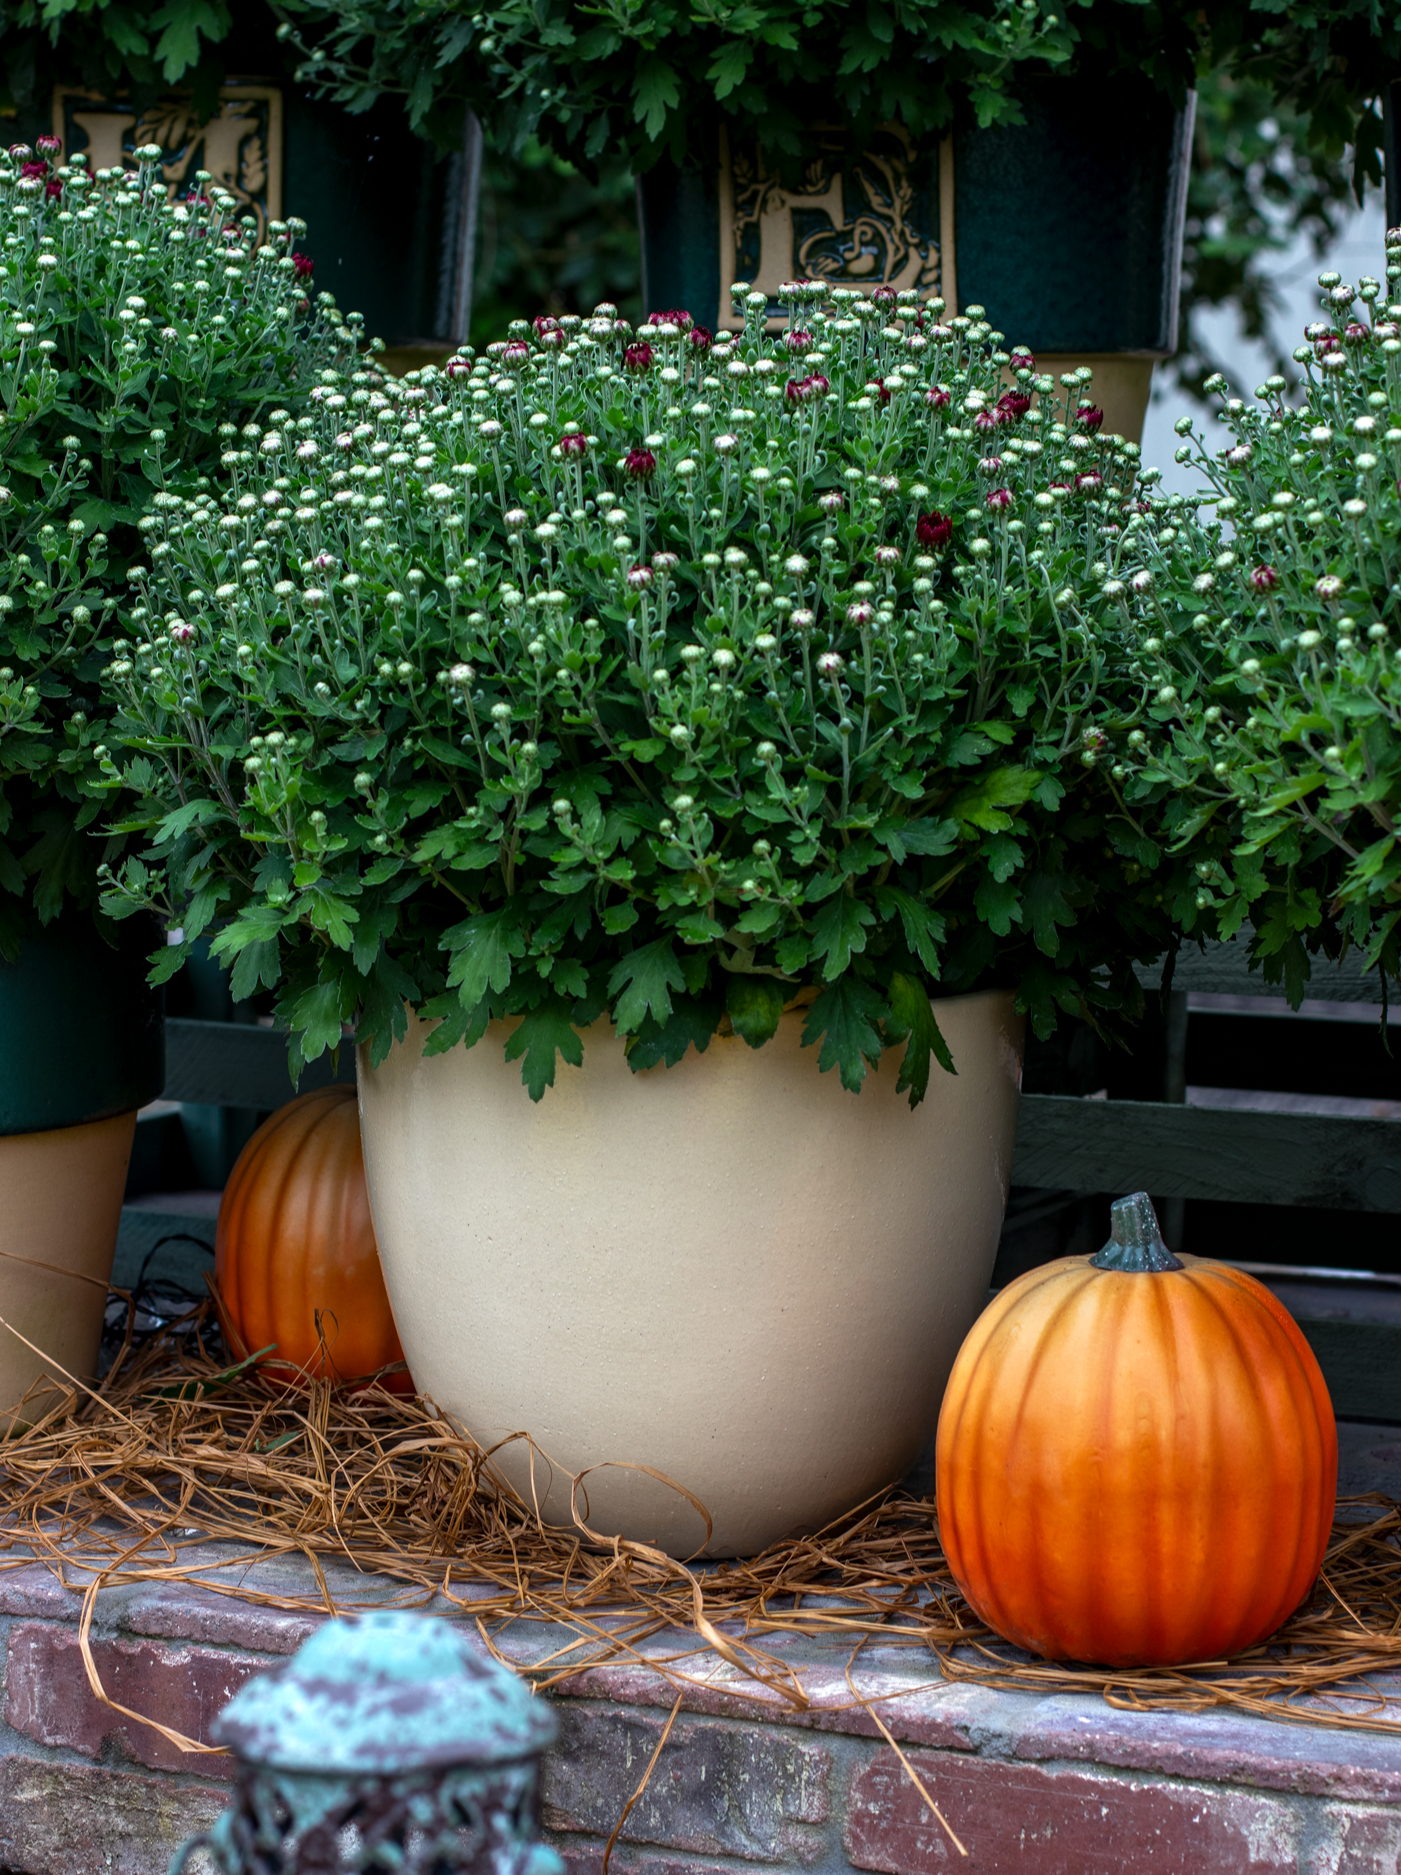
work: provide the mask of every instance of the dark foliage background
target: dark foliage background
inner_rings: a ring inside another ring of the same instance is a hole
[[[1268,257],[1302,232],[1322,255],[1345,219],[1350,200],[1380,186],[1380,107],[1359,94],[1352,59],[1314,56],[1308,5],[1290,10],[1289,56],[1302,57],[1305,82],[1293,92],[1279,89],[1277,63],[1246,57],[1199,77],[1196,148],[1185,241],[1180,348],[1171,370],[1194,395],[1219,364],[1204,338],[1202,312],[1234,303],[1247,336],[1266,341],[1278,298],[1267,269]],[[586,312],[605,298],[633,319],[642,315],[633,177],[624,158],[610,158],[586,176],[531,134],[514,150],[490,147],[484,167],[472,338],[478,345],[502,333],[508,320],[545,310]],[[290,79],[300,56],[273,39],[280,11],[259,0],[170,0],[155,10],[134,0],[0,0],[0,110],[31,109],[61,79],[129,89],[138,102],[174,84],[193,88],[197,101],[211,110],[225,72],[275,63]],[[1233,43],[1230,7],[1210,8],[1213,45],[1224,51]],[[1364,30],[1365,5],[1354,23],[1333,24],[1333,33]],[[1292,380],[1293,363],[1285,356],[1275,366]]]
[[[1380,182],[1357,173],[1352,146],[1310,144],[1306,118],[1276,106],[1263,84],[1217,73],[1199,82],[1195,149],[1184,244],[1179,350],[1167,371],[1200,400],[1204,381],[1223,366],[1205,338],[1203,313],[1234,304],[1246,336],[1272,345],[1270,323],[1281,302],[1267,263],[1302,233],[1320,258],[1336,237],[1357,200],[1375,196]],[[624,316],[641,316],[638,249],[633,177],[622,162],[606,167],[594,183],[533,140],[520,157],[490,151],[484,169],[472,340],[480,344],[503,333],[507,320],[547,312],[588,312],[600,298],[614,301]],[[1286,351],[1273,357],[1272,367],[1293,381],[1296,369]]]

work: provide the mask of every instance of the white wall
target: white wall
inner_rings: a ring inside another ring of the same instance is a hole
[[[1266,265],[1279,284],[1283,308],[1273,324],[1277,343],[1286,358],[1302,340],[1304,326],[1320,316],[1317,274],[1333,269],[1354,285],[1362,274],[1384,278],[1384,204],[1380,192],[1369,190],[1365,207],[1354,213],[1325,257],[1316,260],[1307,238],[1270,257]],[[1172,459],[1180,441],[1172,428],[1179,415],[1191,414],[1210,445],[1215,447],[1217,427],[1201,407],[1179,390],[1159,382],[1148,412],[1143,439],[1143,461],[1162,468],[1164,490],[1191,493],[1197,482],[1190,466],[1177,466]],[[1208,313],[1200,324],[1214,354],[1249,396],[1271,370],[1269,358],[1260,345],[1243,337],[1235,309],[1224,308]]]

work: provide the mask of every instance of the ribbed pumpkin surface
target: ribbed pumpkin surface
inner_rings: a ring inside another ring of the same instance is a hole
[[[1097,1269],[1085,1258],[1060,1259],[1011,1283],[985,1310],[958,1355],[944,1400],[937,1435],[937,1492],[941,1536],[951,1571],[975,1612],[1002,1636],[1039,1655],[1115,1665],[1183,1663],[1232,1655],[1272,1633],[1301,1602],[1316,1578],[1333,1517],[1337,1471],[1336,1428],[1327,1389],[1312,1350],[1283,1306],[1254,1278],[1224,1265],[1184,1256],[1180,1270],[1147,1273]]]
[[[250,1354],[275,1342],[280,1359],[259,1369],[265,1378],[279,1386],[304,1374],[347,1380],[362,1379],[403,1358],[385,1287],[368,1199],[354,1090],[334,1086],[300,1096],[271,1116],[256,1132],[236,1162],[221,1200],[216,1233],[216,1276],[229,1328]],[[408,1375],[385,1376],[383,1384],[395,1392],[412,1392]],[[317,1329],[318,1311],[327,1348],[323,1356]]]

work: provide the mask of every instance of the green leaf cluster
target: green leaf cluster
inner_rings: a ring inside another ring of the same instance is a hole
[[[1375,172],[1381,125],[1374,103],[1384,85],[1401,77],[1401,19],[1374,0],[1320,0],[1286,9],[1276,0],[1068,0],[867,0],[736,0],[503,0],[481,7],[468,0],[286,0],[304,58],[302,75],[354,110],[387,92],[407,98],[411,124],[431,130],[460,123],[462,104],[471,104],[505,149],[535,136],[577,164],[625,151],[641,170],[661,156],[710,155],[721,122],[757,137],[770,153],[798,155],[813,124],[845,123],[860,131],[896,118],[918,135],[942,130],[962,111],[981,125],[1019,121],[1018,73],[1074,69],[1112,85],[1120,75],[1148,73],[1161,88],[1179,98],[1199,74],[1226,66],[1307,120],[1309,142],[1320,148],[1356,147],[1361,172]]]
[[[641,1072],[730,1034],[761,1047],[791,1011],[822,1067],[856,1090],[886,1052],[913,1101],[949,1063],[930,997],[1005,986],[1044,1034],[1063,1011],[1110,1023],[1138,1007],[1132,962],[1164,950],[1188,859],[1170,860],[1108,774],[1109,727],[1142,700],[1106,575],[1178,514],[1130,443],[1102,433],[1087,370],[1058,385],[973,310],[944,322],[942,302],[808,286],[795,293],[788,332],[767,334],[761,307],[715,341],[685,320],[631,329],[609,309],[532,328],[394,383],[365,360],[327,380],[308,420],[268,416],[218,486],[159,504],[104,683],[119,782],[145,799],[116,826],[148,845],[104,901],[115,914],[163,900],[190,943],[210,928],[239,995],[272,988],[300,1059],[338,1045],[346,1022],[377,1062],[405,1032],[410,1007],[432,1022],[431,1051],[496,1035],[536,1098],[608,1015]]]
[[[1306,989],[1312,955],[1356,947],[1388,976],[1401,975],[1401,325],[1401,234],[1389,233],[1383,278],[1320,276],[1322,317],[1308,325],[1294,357],[1304,376],[1303,396],[1294,400],[1281,373],[1259,387],[1253,402],[1227,397],[1220,410],[1227,439],[1215,450],[1193,436],[1179,451],[1204,477],[1204,512],[1184,515],[1174,554],[1130,607],[1148,699],[1125,748],[1128,799],[1160,806],[1169,838],[1194,854],[1194,877],[1176,908],[1186,928],[1230,934],[1249,925],[1252,949],[1270,981],[1282,981],[1296,1004]]]
[[[0,159],[0,955],[12,954],[27,920],[51,921],[70,898],[95,906],[97,866],[116,860],[124,841],[94,838],[112,777],[96,683],[108,619],[151,514],[176,482],[192,487],[248,450],[237,428],[277,405],[301,412],[319,375],[353,357],[358,333],[325,298],[313,305],[291,253],[303,224],[276,224],[259,248],[252,220],[235,221],[232,196],[177,204],[151,164],[95,177],[83,163],[28,153]]]

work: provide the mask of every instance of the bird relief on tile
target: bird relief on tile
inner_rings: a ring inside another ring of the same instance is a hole
[[[251,213],[257,218],[259,240],[265,238],[267,223],[281,217],[282,159],[282,96],[276,86],[230,85],[220,89],[218,110],[202,124],[189,95],[169,94],[138,114],[125,99],[107,99],[78,88],[57,87],[53,99],[54,134],[61,138],[65,158],[84,153],[91,171],[134,166],[134,151],[145,145],[158,145],[162,151],[161,174],[172,199],[194,191],[197,172],[208,171],[212,185],[227,190],[239,204],[235,214]]]
[[[779,288],[786,281],[811,277],[866,293],[882,286],[931,298],[945,286],[940,250],[940,226],[952,220],[952,155],[949,141],[936,151],[918,147],[903,125],[887,124],[873,133],[863,149],[855,149],[840,128],[818,131],[816,152],[804,166],[795,187],[766,165],[756,146],[740,146],[721,131],[720,172],[721,326],[734,330],[743,327],[742,311],[731,308],[729,290],[734,281],[744,281],[770,297],[770,320],[781,323]]]

